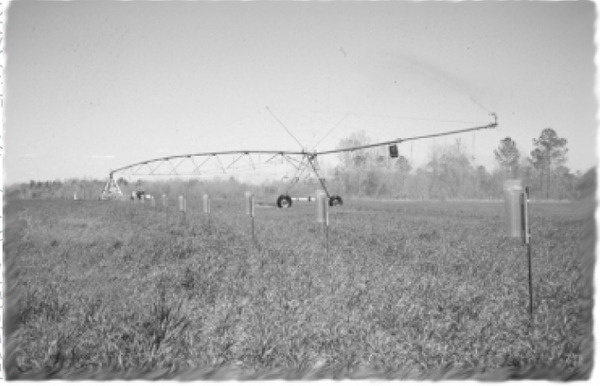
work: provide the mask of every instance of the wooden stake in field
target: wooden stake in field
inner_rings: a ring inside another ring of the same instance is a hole
[[[204,194],[203,197],[203,211],[207,216],[207,223],[210,224],[210,199],[208,195],[209,194]]]
[[[180,194],[179,199],[179,210],[182,215],[182,222],[185,222],[186,220],[186,200],[184,196]]]
[[[328,225],[329,221],[328,214],[327,195],[325,191],[321,190],[316,191],[317,202],[316,200],[317,208],[317,223],[323,223],[325,227],[326,241],[326,251],[328,256]]]
[[[254,224],[254,198],[253,194],[249,191],[246,191],[245,194],[246,210],[246,214],[251,217],[251,223],[252,239],[254,243],[255,241]]]
[[[528,214],[528,206],[529,190],[527,186],[524,192],[521,180],[506,180],[504,183],[504,191],[507,232],[508,237],[515,238],[521,238],[522,242],[527,246],[528,266],[529,302],[529,309],[530,317],[533,317],[533,297],[532,274],[531,253],[530,234]]]
[[[169,213],[168,208],[168,199],[165,193],[164,195],[163,193],[162,198],[163,206],[165,210],[165,223],[167,227],[168,225],[168,217]]]

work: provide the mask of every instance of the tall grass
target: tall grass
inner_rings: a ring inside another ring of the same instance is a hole
[[[589,376],[589,359],[583,355],[588,333],[584,324],[591,305],[586,301],[579,246],[584,215],[571,204],[532,204],[531,211],[535,296],[534,319],[528,315],[527,263],[524,246],[502,235],[503,206],[495,203],[351,203],[332,209],[327,254],[323,227],[316,223],[313,205],[295,205],[289,210],[256,207],[256,241],[252,241],[249,218],[244,215],[243,203],[215,202],[210,221],[201,212],[201,201],[189,200],[185,223],[172,207],[169,214],[140,203],[29,201],[21,215],[27,224],[13,257],[20,273],[13,279],[20,294],[15,377],[102,377],[186,376],[211,377],[219,369],[227,369],[226,377],[319,377],[481,378],[526,377],[537,369],[537,377],[579,378]]]

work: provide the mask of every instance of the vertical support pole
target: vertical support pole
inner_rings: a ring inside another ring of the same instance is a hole
[[[522,225],[522,239],[527,248],[528,266],[528,273],[529,295],[529,309],[530,317],[533,318],[533,297],[532,274],[532,258],[530,238],[530,233],[528,213],[528,208],[529,188],[525,186],[525,192],[521,194],[521,203]]]
[[[246,214],[251,217],[251,223],[252,239],[254,243],[255,241],[254,224],[254,198],[253,194],[249,191],[246,191],[245,194],[246,210]]]
[[[532,261],[531,244],[529,243],[527,244],[527,248],[529,267],[529,285],[530,299],[530,303],[529,310],[531,318],[533,318],[533,296],[532,275]]]
[[[308,157],[308,161],[319,181],[323,189],[323,191],[326,195],[328,199],[330,196],[325,184],[325,179],[321,177],[319,173],[318,168],[315,164],[316,160],[316,155],[314,156],[310,156]]]
[[[324,224],[325,228],[326,242],[326,250],[328,256],[328,249],[329,251],[328,244],[328,214],[327,197],[328,197],[326,192],[322,190],[317,190],[316,194],[317,198],[317,222]]]
[[[207,216],[207,221],[209,225],[210,223],[210,199],[208,195],[209,194],[204,194],[203,197],[203,211]]]
[[[325,226],[326,236],[326,256],[330,255],[329,254],[329,239],[328,224],[327,222]]]
[[[163,194],[163,205],[165,209],[165,225],[168,226],[168,222],[169,212],[168,207],[168,199],[166,195],[167,194]]]
[[[182,215],[182,222],[185,222],[186,218],[186,201],[184,196],[180,194],[179,199],[179,209]]]

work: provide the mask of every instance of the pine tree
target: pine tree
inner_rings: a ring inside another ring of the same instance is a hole
[[[545,128],[538,139],[534,138],[533,142],[535,149],[531,152],[531,156],[530,160],[532,164],[540,173],[540,181],[542,181],[544,173],[546,177],[546,198],[549,198],[551,172],[554,167],[565,164],[567,157],[568,149],[566,146],[568,142],[565,138],[558,137],[556,131],[551,128]]]
[[[508,137],[500,141],[500,146],[494,152],[495,157],[498,162],[505,173],[512,178],[515,178],[517,175],[519,165],[519,161],[521,154],[519,150],[516,145],[516,142],[509,137]]]

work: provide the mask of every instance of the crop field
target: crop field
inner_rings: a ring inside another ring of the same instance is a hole
[[[288,210],[256,205],[253,239],[251,219],[245,215],[244,199],[235,202],[214,200],[209,218],[201,212],[202,202],[189,199],[185,219],[176,209],[174,200],[167,214],[162,206],[130,202],[35,200],[16,202],[20,209],[7,212],[7,222],[16,226],[7,236],[6,263],[19,272],[6,280],[20,296],[11,307],[17,330],[11,340],[14,368],[6,368],[9,378],[131,378],[174,377],[181,379],[212,378],[261,378],[306,379],[359,377],[417,379],[465,378],[500,379],[527,377],[573,379],[590,377],[591,365],[591,328],[592,290],[582,252],[585,212],[575,203],[531,203],[534,315],[530,319],[527,254],[520,240],[505,237],[502,202],[387,202],[348,200],[343,207],[330,208],[328,237],[322,224],[317,224],[315,203],[296,203]]]

